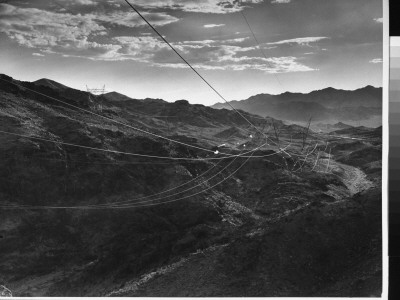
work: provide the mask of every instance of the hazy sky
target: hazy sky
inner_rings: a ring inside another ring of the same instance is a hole
[[[130,1],[193,66],[229,100],[241,100],[258,93],[279,93],[287,91],[305,92],[330,86],[343,89],[355,89],[367,85],[382,86],[382,0],[256,0],[133,0]],[[0,6],[0,71],[17,79],[33,81],[42,78],[49,78],[69,86],[83,90],[87,84],[91,88],[101,87],[104,83],[109,91],[114,90],[134,98],[160,98],[170,101],[186,99],[194,103],[210,104],[221,101],[152,31],[123,0],[2,0]],[[246,16],[260,45],[255,42],[242,14]]]

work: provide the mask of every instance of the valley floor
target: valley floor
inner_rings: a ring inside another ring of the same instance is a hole
[[[247,282],[235,282],[238,286],[232,290],[232,279],[227,279],[227,275],[220,272],[217,267],[220,261],[219,257],[224,255],[224,249],[231,245],[229,244],[215,245],[203,250],[190,254],[176,263],[164,266],[150,273],[145,274],[124,284],[119,289],[109,292],[106,296],[174,297],[257,296],[293,296],[291,292],[285,291],[284,287],[278,287],[267,277],[274,277],[274,271],[272,267],[263,281],[263,293],[251,290],[253,284],[250,277]],[[350,267],[339,276],[332,271],[332,282],[320,290],[310,294],[307,296],[327,296],[332,297],[359,296],[380,297],[382,285],[382,263],[379,251],[375,253],[371,252],[367,256],[358,261],[354,261]],[[333,202],[325,204],[331,208],[321,208],[327,216],[332,217],[332,213],[357,214],[367,214],[365,206],[353,206],[351,197],[359,193],[367,193],[371,189],[379,189],[360,168],[337,162],[332,159],[330,163],[332,172],[340,178],[345,185],[345,189],[332,186],[328,193],[337,199]],[[256,229],[252,228],[244,233],[247,237],[256,237],[262,232],[267,231],[283,218],[279,216],[273,220],[269,220],[267,227],[265,221],[259,223]],[[364,204],[370,208],[379,209],[379,202],[375,199],[370,199]],[[297,209],[283,213],[286,223],[291,214],[308,213]],[[241,291],[240,285],[249,285]],[[379,247],[376,239],[374,247]],[[256,284],[253,289],[258,289]],[[363,222],[369,222],[363,218]],[[236,264],[242,264],[238,260]]]

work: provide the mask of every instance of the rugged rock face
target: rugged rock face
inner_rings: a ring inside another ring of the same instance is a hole
[[[10,288],[15,296],[318,296],[367,296],[380,294],[381,250],[380,187],[379,130],[368,136],[368,141],[339,140],[332,135],[308,134],[306,150],[318,149],[317,160],[299,160],[280,153],[274,143],[290,146],[294,154],[301,153],[303,127],[273,120],[281,134],[270,139],[271,145],[256,151],[252,160],[243,157],[220,160],[178,160],[158,159],[126,154],[135,154],[193,159],[214,157],[214,149],[236,154],[242,153],[244,144],[250,149],[260,144],[258,136],[249,130],[248,125],[233,112],[180,102],[168,103],[161,100],[133,100],[114,94],[110,97],[95,97],[48,80],[31,83],[22,83],[3,75],[5,79],[21,86],[0,81],[0,175],[0,282]],[[267,128],[272,120],[249,115],[252,122],[261,128]],[[210,152],[161,139],[154,134],[206,149]],[[362,179],[365,174],[369,185],[351,184],[353,176]],[[365,130],[353,132],[352,137],[365,136]],[[59,99],[76,107],[69,106],[43,95]],[[94,115],[89,112],[107,117],[120,123]],[[102,208],[112,203],[117,207]]]

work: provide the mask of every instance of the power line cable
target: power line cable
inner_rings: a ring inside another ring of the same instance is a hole
[[[148,24],[176,53],[177,54],[184,60],[186,64],[188,64],[191,69],[196,72],[197,76],[198,74],[202,80],[206,83],[226,102],[242,117],[251,125],[258,131],[260,132],[267,138],[263,132],[262,132],[238,111],[216,90],[189,64],[168,42],[158,33],[155,29],[129,2],[125,0],[139,15]],[[141,130],[132,126],[129,127],[131,127],[136,130],[162,138],[185,145],[191,147],[195,147],[199,149],[204,150],[211,152],[213,151],[206,149],[201,149],[201,148],[176,141],[157,135]],[[255,148],[252,152],[252,153],[242,165],[229,176],[228,175],[228,179],[230,177],[235,173],[252,157],[256,150]],[[96,114],[94,114],[110,120],[115,121],[115,120]],[[79,109],[81,108],[71,105],[72,106],[77,108]],[[121,123],[121,124],[129,126],[130,125],[125,124]],[[92,113],[92,112],[82,109],[83,110]],[[68,105],[68,103],[63,103]],[[237,155],[243,157],[245,156]],[[31,89],[25,88],[29,90]],[[63,142],[59,142],[57,143],[61,143]],[[200,192],[201,193],[205,191]],[[119,123],[121,122],[116,122]],[[2,132],[5,133],[7,132]],[[68,143],[63,143],[66,144]],[[111,151],[114,152],[116,151]],[[146,156],[149,157],[151,156]]]
[[[152,24],[148,22],[146,18],[127,0],[123,0],[145,21],[145,22],[170,48],[184,61],[186,65],[187,65],[198,75],[200,79],[204,82],[225,102],[237,113],[253,127],[264,136],[268,139],[270,139],[261,131],[250,121],[242,114],[235,108],[208,82],[190,63],[171,45],[157,30]]]
[[[158,194],[142,197],[123,201],[113,202],[112,205],[118,204],[121,205],[125,205],[143,203],[153,202],[153,201],[165,199],[173,196],[178,195],[191,190],[209,181],[214,178],[220,174],[231,165],[235,162],[238,157],[236,157],[227,165],[211,177],[205,180],[194,186],[179,192],[166,196],[148,200],[144,201],[136,201],[139,200],[146,199],[151,197],[171,191],[190,183],[202,176],[199,176],[175,188],[169,189],[171,190],[164,191]],[[99,204],[99,206],[106,206],[110,204],[108,203],[104,204]],[[203,175],[213,168],[212,168],[201,174]]]
[[[126,155],[143,157],[160,159],[183,160],[194,160],[198,161],[215,160],[225,159],[240,156],[244,155],[233,155],[218,157],[195,158],[173,157],[160,156],[141,154],[121,151],[115,150],[105,149],[87,146],[70,143],[60,141],[56,141],[44,138],[39,137],[35,137],[21,134],[13,133],[0,130],[0,133],[17,136],[25,138],[40,140],[50,142],[57,144],[62,144],[64,145],[77,147],[86,149],[100,151]],[[265,142],[263,145],[247,152],[246,154],[250,153],[257,150],[267,144]],[[215,153],[214,151],[211,152]]]
[[[113,206],[111,203],[111,206],[88,206],[90,205],[82,206],[40,206],[8,205],[4,205],[0,206],[0,208],[9,209],[34,209],[32,210],[41,209],[93,209],[116,208],[131,208],[144,207],[160,205],[167,203],[175,202],[184,199],[195,196],[204,192],[222,183],[227,180],[235,174],[239,169],[243,167],[245,163],[247,163],[250,158],[255,158],[254,154],[256,150],[253,150],[251,155],[247,157],[246,161],[241,165],[233,172],[221,181],[214,185],[200,192],[187,196],[172,200],[167,201],[160,203],[156,203],[140,205],[120,206]],[[257,157],[263,157],[275,155],[279,153],[279,152],[271,154],[262,156]],[[290,146],[289,144],[286,148]],[[239,156],[242,157],[244,156]]]
[[[272,67],[268,60],[267,56],[266,55],[262,49],[260,44],[255,34],[243,11],[241,11],[241,15],[242,15],[251,33],[258,46],[258,48],[260,52],[266,60],[267,65],[272,69]],[[273,74],[277,81],[279,85],[283,88],[283,87],[277,75],[276,76],[274,72]]]
[[[13,210],[16,209],[30,210],[53,209],[93,209],[126,209],[131,208],[148,207],[161,205],[165,204],[179,201],[185,199],[196,196],[205,192],[221,184],[227,180],[240,170],[248,161],[252,156],[251,154],[236,170],[231,173],[225,178],[217,183],[201,191],[194,194],[171,200],[160,203],[154,203],[137,205],[123,206],[106,206],[102,207],[94,206],[11,206],[1,205],[0,208]],[[251,153],[253,154],[256,152],[254,151]]]
[[[172,165],[177,163],[173,161],[166,162],[142,161],[124,161],[118,160],[106,162],[94,161],[86,161],[67,158],[61,159],[63,158],[52,158],[32,156],[33,157],[28,157],[36,160],[51,161],[55,161],[67,163],[91,164],[96,165]],[[198,161],[188,161],[184,163],[198,163]],[[5,158],[4,155],[3,158]]]

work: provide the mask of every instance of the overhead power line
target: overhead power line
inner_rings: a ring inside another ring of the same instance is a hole
[[[272,67],[268,60],[267,56],[266,55],[262,49],[260,44],[255,34],[243,11],[241,11],[241,15],[242,15],[251,33],[258,46],[258,48],[260,52],[266,60],[267,65],[272,69]],[[283,88],[281,83],[278,77],[278,76],[273,73],[273,74],[277,81],[279,85]]]
[[[147,204],[147,202],[155,201],[160,199],[154,199],[146,201],[137,202],[131,205],[128,204],[131,200],[112,203],[104,205],[104,207],[100,205],[86,206],[65,206],[61,207],[55,206],[1,206],[4,208],[8,208],[12,209],[17,208],[25,209],[72,208],[84,209],[101,208],[127,208],[153,206],[177,201],[198,195],[207,191],[222,183],[231,177],[243,167],[251,157],[263,157],[277,154],[284,151],[289,145],[283,149],[279,149],[280,151],[269,155],[257,156],[253,156],[256,150],[267,144],[267,143],[249,151],[250,156],[246,156],[241,154],[237,155],[230,155],[226,157],[212,158],[191,159],[179,157],[177,158],[156,156],[124,152],[97,148],[56,141],[38,137],[34,137],[2,131],[2,133],[40,140],[88,149],[104,151],[122,154],[126,154],[145,157],[156,158],[191,160],[203,160],[216,159],[220,160],[226,158],[235,157],[234,161],[239,157],[245,157],[247,158],[238,168],[216,184],[205,189],[195,194],[171,200],[158,203],[153,203]],[[256,126],[241,113],[232,106],[195,68],[194,69],[185,58],[181,56],[169,42],[143,17],[137,9],[130,4],[127,0],[124,0],[159,36],[188,66],[225,102],[248,123],[264,136],[267,140],[268,138],[264,132],[260,131]],[[191,145],[167,138],[141,129],[92,112],[88,110],[79,107],[62,101],[9,81],[6,82],[16,85],[64,104],[81,110],[128,127],[138,131],[189,147],[198,149],[209,152],[213,152],[215,151]],[[164,199],[184,192],[192,189],[210,180],[227,168],[233,161],[222,170],[207,180],[191,188],[178,193],[160,198]],[[146,203],[142,205],[137,205],[140,203]],[[121,203],[127,203],[122,205]],[[7,81],[2,79],[0,80]]]
[[[30,139],[34,139],[38,140],[45,141],[57,144],[61,144],[85,149],[100,151],[119,154],[142,157],[159,159],[182,160],[194,160],[198,161],[217,160],[230,158],[237,157],[242,157],[244,156],[239,154],[237,155],[233,155],[218,157],[194,158],[175,157],[159,156],[143,154],[134,153],[115,150],[105,149],[87,146],[59,141],[44,138],[14,133],[0,130],[0,133],[17,136]],[[246,154],[250,153],[257,150],[266,145],[266,143],[260,146],[245,153]]]
[[[193,197],[212,189],[217,186],[221,184],[230,178],[236,173],[245,165],[255,152],[256,151],[252,151],[252,155],[249,156],[236,170],[232,172],[226,177],[217,183],[194,194],[171,200],[166,201],[159,203],[153,203],[136,205],[122,206],[116,206],[112,205],[108,206],[88,206],[90,205],[82,206],[33,206],[31,205],[27,206],[19,205],[15,206],[9,205],[1,205],[0,208],[13,210],[18,209],[40,210],[45,209],[81,209],[85,210],[94,209],[124,209],[131,208],[148,207],[161,205],[169,203],[175,202]]]
[[[241,113],[235,108],[223,97],[221,93],[216,90],[195,68],[176,50],[152,24],[148,22],[146,18],[127,0],[124,1],[139,15],[139,16],[170,48],[174,51],[191,70],[195,72],[198,77],[208,86],[225,102],[237,113],[248,123],[253,127],[266,138],[269,139],[267,136],[250,121]]]
[[[180,187],[190,183],[199,178],[197,177],[179,186],[166,191],[161,192],[161,193],[143,197],[131,199],[130,200],[120,201],[112,203],[112,205],[118,204],[119,205],[125,205],[143,203],[149,203],[155,201],[164,199],[169,198],[173,196],[178,195],[191,190],[197,187],[198,187],[214,178],[220,174],[231,165],[235,162],[238,157],[236,157],[228,164],[215,174],[209,178],[191,187],[179,192],[169,195],[152,199],[142,201],[138,201],[138,200],[147,199],[151,197],[165,193],[179,188]],[[213,167],[202,174],[203,175],[218,165],[213,166]],[[109,204],[107,203],[105,204],[101,204],[98,206],[106,206]]]
[[[79,160],[68,158],[54,158],[42,157],[32,156],[29,158],[34,158],[35,160],[48,161],[62,162],[66,163],[79,164],[101,165],[117,165],[121,166],[128,165],[173,165],[178,163],[174,161],[163,162],[147,161],[132,161],[112,160],[107,162],[107,161],[101,162],[103,161],[89,161]],[[187,161],[187,163],[198,163],[198,161]],[[10,156],[13,157],[15,156]],[[7,157],[2,157],[5,158]]]

